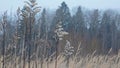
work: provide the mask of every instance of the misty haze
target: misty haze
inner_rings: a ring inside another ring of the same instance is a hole
[[[83,0],[51,0],[4,0],[0,2],[0,68],[120,68],[120,4],[120,0]]]

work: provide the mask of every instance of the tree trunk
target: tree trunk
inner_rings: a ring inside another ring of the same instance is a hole
[[[5,27],[3,23],[3,31],[4,29],[3,36],[3,47],[2,45],[3,51],[2,49],[3,53],[2,51],[3,58],[2,63],[2,68],[5,68],[5,57],[4,59],[5,55],[5,33],[6,35],[5,31]]]
[[[67,58],[66,67],[69,68],[69,58]]]

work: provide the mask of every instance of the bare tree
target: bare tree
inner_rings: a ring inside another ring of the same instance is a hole
[[[31,46],[33,43],[32,39],[33,40],[34,27],[35,23],[35,15],[40,11],[40,7],[36,6],[37,5],[36,0],[28,0],[30,1],[25,1],[26,4],[25,5],[21,11],[21,15],[22,19],[21,22],[24,22],[24,28],[23,26],[24,30],[24,34],[23,32],[24,37],[23,35],[24,40],[23,44],[24,42],[23,51],[23,68],[25,68],[25,61],[27,54],[28,56],[28,68],[30,68],[31,56],[31,51],[32,53],[31,48],[33,46]],[[28,53],[25,52],[25,51],[27,47]]]
[[[66,63],[67,68],[69,68],[69,60],[72,55],[73,55],[74,51],[74,47],[72,46],[71,45],[69,41],[67,40],[66,39],[66,44],[64,50],[64,56],[67,58],[65,60],[67,61],[67,65]]]
[[[56,47],[56,57],[55,68],[57,68],[57,63],[58,51],[58,47],[59,41],[63,40],[63,36],[68,34],[69,33],[63,30],[65,29],[63,29],[61,24],[62,24],[61,20],[56,26],[56,28],[54,32],[55,33],[53,37],[55,39]]]
[[[3,59],[2,61],[3,65],[2,63],[2,68],[5,68],[5,49],[6,41],[5,43],[6,39],[6,30],[7,18],[7,11],[6,11],[3,16],[1,25],[2,27],[1,26],[3,35],[2,42],[2,53]]]

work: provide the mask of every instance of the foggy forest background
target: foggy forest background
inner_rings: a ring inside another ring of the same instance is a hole
[[[1,68],[5,68],[7,62],[11,61],[11,60],[19,58],[19,62],[23,62],[23,67],[20,68],[25,68],[25,63],[28,62],[28,68],[30,68],[30,64],[33,60],[40,59],[40,61],[44,61],[42,60],[48,61],[49,58],[51,58],[50,61],[52,61],[60,55],[66,56],[66,60],[69,60],[69,58],[73,58],[75,56],[77,57],[77,61],[81,61],[79,56],[84,57],[88,55],[90,55],[94,53],[94,56],[100,56],[100,55],[104,56],[109,55],[109,56],[113,55],[117,55],[119,53],[120,45],[120,15],[119,11],[114,10],[110,9],[106,10],[92,9],[93,10],[81,7],[83,6],[79,6],[73,11],[75,12],[71,12],[69,8],[65,2],[62,2],[61,4],[56,10],[52,11],[42,7],[38,7],[38,6],[35,0],[30,0],[25,2],[25,6],[21,7],[17,9],[16,13],[12,13],[8,14],[10,12],[7,12],[7,11],[0,15],[0,58],[2,58],[1,62],[3,67]],[[58,33],[61,30],[65,35],[58,35]],[[57,28],[59,31],[57,32],[56,33]],[[80,49],[80,51],[77,50]]]

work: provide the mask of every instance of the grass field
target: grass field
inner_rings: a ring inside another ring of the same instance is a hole
[[[66,66],[66,61],[63,60],[66,59],[62,56],[58,56],[57,63],[57,68],[120,68],[120,52],[118,55],[110,56],[95,56],[89,55],[83,58],[81,56],[80,61],[76,61],[75,58],[77,57],[74,57],[70,59],[69,60],[69,66]],[[34,68],[55,68],[55,61],[57,60],[53,59],[53,61],[45,61],[44,59],[42,64],[41,61],[39,59],[35,59],[37,60],[31,61],[30,65],[32,65],[29,67]],[[18,59],[20,58],[16,59],[16,61],[13,59],[12,61],[6,62],[5,63],[5,68],[22,68],[23,64],[22,62],[19,63]],[[25,66],[25,68],[28,68],[28,64],[26,61]],[[2,68],[2,63],[1,61],[0,66]]]

